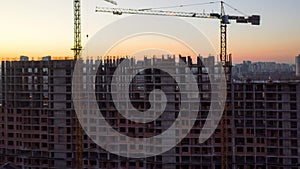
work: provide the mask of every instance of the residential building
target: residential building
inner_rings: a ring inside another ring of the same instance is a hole
[[[0,119],[0,133],[3,139],[0,140],[0,165],[9,162],[23,169],[35,168],[48,169],[75,168],[75,120],[76,116],[72,99],[72,77],[75,64],[74,60],[51,60],[51,56],[39,61],[31,61],[24,58],[20,61],[2,61],[1,68],[2,91]],[[298,169],[300,162],[300,81],[294,80],[233,80],[229,86],[227,97],[230,107],[228,107],[228,160],[230,168],[237,169],[259,168],[264,169]],[[217,74],[217,68],[211,70],[206,69],[199,56],[195,64],[190,57],[180,57],[187,63],[194,74],[198,83],[200,102],[198,117],[190,132],[177,146],[166,152],[157,156],[139,159],[123,157],[110,153],[98,146],[84,133],[83,138],[83,168],[96,169],[100,168],[115,169],[123,168],[136,169],[148,168],[177,169],[220,169],[222,164],[221,157],[222,142],[221,125],[217,128],[212,136],[201,145],[198,139],[200,133],[205,131],[204,127],[211,103],[211,86],[209,73]],[[166,95],[168,102],[165,112],[155,121],[144,124],[140,124],[124,118],[117,111],[111,96],[110,83],[114,72],[123,59],[88,60],[83,63],[87,66],[82,70],[87,76],[90,71],[98,68],[95,82],[95,92],[98,104],[102,114],[106,120],[116,131],[131,137],[150,137],[161,133],[167,130],[177,117],[181,101],[180,90],[174,79],[167,73],[156,68],[144,69],[135,76],[130,85],[130,98],[134,107],[142,112],[150,108],[149,93],[154,89],[161,89]],[[149,64],[166,63],[172,68],[176,59],[173,55],[162,58],[146,59],[139,61],[130,59],[142,68]],[[138,148],[136,147],[128,147],[124,144],[121,151]],[[178,74],[185,73],[183,69],[177,69]],[[155,103],[159,104],[161,98],[158,97]],[[90,83],[89,79],[85,79],[85,83]],[[98,124],[91,119],[90,123]],[[117,142],[121,140],[110,140]]]

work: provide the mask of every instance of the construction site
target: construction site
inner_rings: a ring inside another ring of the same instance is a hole
[[[164,11],[148,9],[144,10],[97,7],[96,12],[108,12],[117,15],[129,14],[212,19],[220,21],[220,63],[216,63],[214,57],[203,58],[199,56],[193,60],[190,56],[172,55],[157,57],[144,57],[141,61],[131,58],[131,62],[140,66],[154,65],[161,63],[168,65],[170,69],[174,69],[180,78],[186,72],[176,67],[176,60],[179,59],[186,63],[196,79],[199,91],[200,104],[197,118],[188,135],[173,148],[166,152],[155,156],[144,158],[132,158],[119,156],[109,152],[94,143],[92,137],[96,136],[101,127],[91,129],[95,134],[91,136],[86,134],[79,122],[78,117],[97,126],[96,120],[79,117],[74,108],[72,85],[73,72],[77,61],[84,63],[83,74],[87,75],[92,71],[97,70],[95,82],[95,94],[99,108],[106,121],[115,130],[127,136],[137,138],[156,136],[167,130],[176,119],[183,99],[178,85],[169,74],[161,70],[153,68],[141,71],[131,82],[129,95],[133,106],[141,112],[149,109],[149,95],[155,88],[164,92],[168,100],[166,108],[161,116],[154,121],[143,124],[136,123],[123,117],[117,110],[112,98],[111,84],[113,73],[126,57],[106,57],[102,59],[82,60],[81,55],[82,49],[81,40],[81,21],[80,0],[74,0],[74,57],[57,58],[49,56],[34,60],[24,56],[17,59],[1,61],[0,74],[1,78],[0,112],[0,169],[11,164],[10,168],[31,169],[142,169],[259,169],[299,169],[300,162],[300,81],[296,79],[288,80],[274,80],[270,79],[262,80],[239,80],[232,78],[232,56],[227,53],[227,25],[232,21],[245,24],[260,25],[260,15],[243,16],[227,15],[224,9],[225,3],[221,1],[221,13],[201,13]],[[218,77],[220,72],[218,68],[220,64],[225,73],[227,86],[227,97],[221,121],[211,121],[219,125],[212,136],[203,143],[199,143],[199,134],[207,132],[205,126],[211,104],[218,101],[212,99],[212,87],[211,78]],[[125,153],[129,150],[139,150],[137,146],[129,146],[119,138],[109,137],[110,142],[118,144],[118,151]],[[160,108],[162,98],[158,96],[155,100],[155,105]],[[85,84],[92,83],[92,80],[85,79],[81,90],[86,88]],[[84,106],[89,106],[88,99]],[[158,150],[163,145],[157,145]]]
[[[1,98],[1,130],[2,138],[0,146],[1,156],[1,163],[10,162],[22,168],[76,168],[76,117],[73,106],[71,89],[72,71],[74,67],[74,60],[52,60],[48,57],[40,61],[29,61],[25,59],[18,61],[6,61],[1,64],[2,93]],[[233,168],[298,168],[299,160],[299,141],[300,133],[299,126],[300,85],[299,81],[236,81],[232,83],[232,92],[228,95],[227,122],[228,136],[227,149],[228,167]],[[189,57],[180,57],[187,62],[197,77],[200,91],[201,105],[197,119],[189,135],[185,138],[175,147],[169,151],[158,156],[141,159],[127,158],[111,154],[95,144],[86,134],[82,134],[82,168],[194,168],[222,168],[222,139],[223,135],[221,123],[210,138],[202,144],[198,144],[198,136],[200,132],[205,132],[203,128],[211,102],[210,97],[210,91],[208,74],[200,58],[195,64]],[[160,133],[168,129],[170,122],[174,121],[178,112],[180,101],[179,92],[174,81],[164,73],[155,69],[148,69],[132,82],[131,98],[135,107],[140,110],[146,109],[150,106],[147,97],[154,88],[166,91],[169,102],[164,114],[158,119],[153,122],[145,124],[134,123],[121,117],[114,106],[110,93],[105,90],[110,84],[112,74],[117,67],[121,60],[97,60],[100,62],[96,93],[102,114],[113,128],[121,133],[133,137],[149,137]],[[145,59],[142,63],[157,62],[165,62],[171,65],[175,63],[175,56],[168,56],[163,59]],[[120,145],[120,151],[125,151],[132,148],[125,145]],[[86,63],[89,67],[96,64],[94,60]],[[210,59],[203,59],[206,65],[209,65]]]

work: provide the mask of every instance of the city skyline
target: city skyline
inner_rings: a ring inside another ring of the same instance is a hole
[[[72,51],[70,49],[73,45],[73,8],[72,1],[66,1],[62,2],[57,0],[51,1],[36,1],[30,0],[25,2],[13,0],[1,4],[0,11],[2,21],[2,25],[0,29],[0,57],[18,57],[22,55],[33,57],[50,56],[73,56]],[[294,63],[295,57],[299,54],[300,34],[299,36],[300,25],[297,21],[297,11],[299,10],[300,2],[295,0],[284,1],[266,1],[262,2],[257,0],[240,2],[232,0],[224,1],[249,15],[258,14],[263,18],[260,26],[251,26],[232,23],[229,27],[228,32],[228,53],[232,53],[234,63],[238,63],[244,60],[261,61],[273,61],[277,62]],[[115,16],[111,14],[95,13],[96,6],[100,6],[115,7],[115,6],[100,0],[92,0],[88,2],[82,2],[82,32],[83,46],[85,46],[87,39],[86,35],[93,37],[97,31],[111,23],[125,17]],[[219,47],[219,22],[202,19],[189,19],[182,19],[193,25],[203,33],[213,45],[217,52],[211,55],[218,55]],[[206,1],[198,1],[188,0],[182,1],[162,2],[157,0],[151,2],[144,0],[137,2],[130,0],[119,1],[117,7],[128,8],[162,7],[167,6],[208,2]],[[212,5],[197,6],[182,8],[166,9],[169,10],[178,11],[213,12],[219,12],[219,4],[210,4]],[[237,12],[226,7],[227,14],[238,14]]]

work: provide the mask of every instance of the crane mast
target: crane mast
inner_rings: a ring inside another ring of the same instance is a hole
[[[232,62],[231,58],[227,58],[227,24],[229,24],[228,18],[225,14],[224,4],[221,0],[221,11],[220,18],[221,16],[220,25],[220,61],[221,61],[223,65],[227,83],[227,86],[231,85],[231,68]],[[221,151],[222,169],[228,169],[228,126],[227,121],[228,117],[228,101],[226,101],[223,116],[221,123],[221,136],[222,134],[221,143]],[[231,90],[231,88],[228,89]]]
[[[250,23],[253,25],[260,25],[260,15],[253,15],[248,17],[246,16],[240,16],[226,15],[224,8],[224,3],[225,2],[221,1],[221,13],[208,13],[186,12],[164,11],[160,10],[142,9],[115,8],[99,7],[96,8],[96,12],[103,12],[112,13],[116,15],[129,14],[150,15],[165,16],[186,17],[197,18],[216,19],[220,20],[220,60],[222,63],[224,70],[227,82],[228,90],[231,94],[231,78],[232,60],[231,55],[227,56],[227,25],[230,24],[230,20],[236,21],[236,23]],[[230,111],[230,102],[227,100],[221,123],[221,131],[222,137],[221,141],[222,147],[221,146],[222,165],[222,169],[229,169],[228,160],[228,116],[227,112]]]
[[[81,4],[80,0],[74,0],[74,32],[74,46],[71,50],[75,51],[74,52],[74,60],[76,60],[80,58],[80,53],[82,49],[81,42],[81,8]]]
[[[70,50],[73,50],[74,54],[74,59],[75,61],[80,60],[81,57],[80,56],[82,48],[81,43],[81,4],[80,0],[75,0],[73,1],[74,9],[74,47]],[[83,133],[80,122],[79,123],[79,118],[81,118],[82,117],[77,117],[75,121],[75,146],[75,165],[76,169],[82,169],[83,164],[82,159],[82,154],[83,150],[82,143],[82,137]],[[75,76],[75,78],[81,78],[79,77]],[[79,90],[81,89],[76,89]]]

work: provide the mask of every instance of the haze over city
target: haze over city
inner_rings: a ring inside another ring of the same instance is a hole
[[[0,8],[1,21],[0,36],[0,57],[18,57],[22,55],[33,57],[50,56],[72,56],[73,54],[70,49],[73,44],[73,12],[72,1],[51,0],[53,1],[40,0],[39,1],[31,0],[23,1],[12,0],[8,1],[2,1]],[[238,63],[244,60],[261,61],[273,61],[289,63],[293,63],[295,58],[300,52],[300,24],[298,20],[298,14],[300,3],[298,0],[289,0],[285,1],[277,0],[268,0],[264,1],[256,0],[249,1],[228,0],[224,1],[229,4],[248,15],[257,14],[261,15],[261,26],[252,26],[233,23],[228,26],[228,53],[233,53],[233,62]],[[86,36],[93,37],[97,31],[111,23],[127,16],[115,16],[111,14],[97,13],[95,11],[96,6],[107,7],[116,7],[106,2],[99,0],[82,1],[82,32],[83,46],[88,40]],[[218,55],[219,47],[219,22],[211,20],[203,19],[186,18],[182,20],[189,22],[201,31],[213,45],[217,52],[211,55]],[[143,0],[138,1],[128,0],[123,0],[118,2],[118,7],[127,8],[140,8],[159,7],[207,2],[207,1],[184,0],[164,1],[155,0],[151,1]],[[219,12],[220,8],[219,4],[204,5],[180,8],[165,9],[174,11],[215,12]],[[226,14],[239,14],[238,12],[226,7]]]

